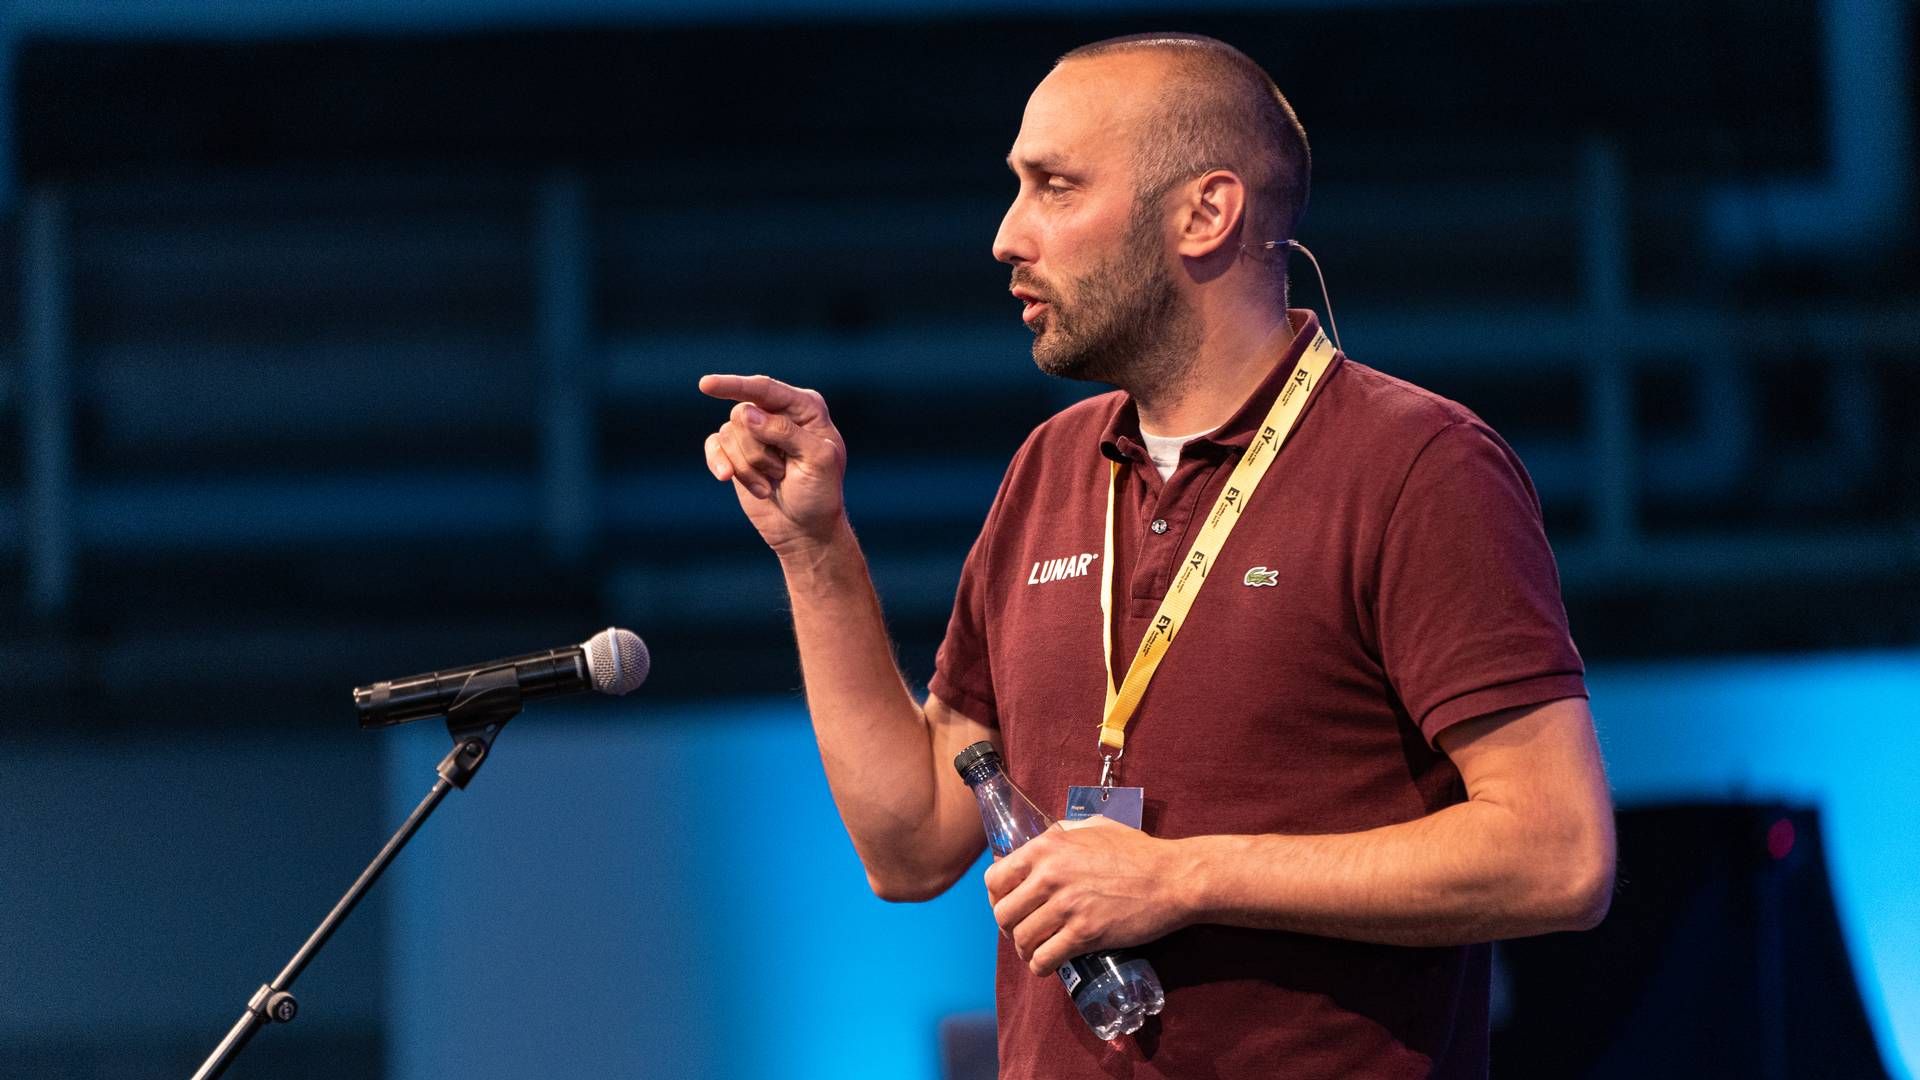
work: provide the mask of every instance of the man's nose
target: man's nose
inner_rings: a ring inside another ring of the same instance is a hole
[[[993,257],[998,261],[1016,266],[1034,261],[1035,256],[1029,231],[1024,226],[1024,217],[1021,200],[1016,198],[1004,215],[993,241],[992,249]]]

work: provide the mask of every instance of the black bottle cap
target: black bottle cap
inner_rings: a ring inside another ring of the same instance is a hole
[[[955,757],[954,764],[956,770],[964,777],[973,766],[989,758],[993,758],[995,764],[999,764],[999,753],[990,741],[981,741],[968,746]]]

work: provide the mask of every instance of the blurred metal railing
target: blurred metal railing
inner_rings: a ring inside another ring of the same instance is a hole
[[[785,250],[918,248],[920,223],[957,259],[980,259],[981,239],[954,222],[987,217],[982,208],[880,212],[853,226],[837,211],[797,207],[777,229],[723,215],[706,231],[685,210],[609,205],[592,178],[555,171],[500,203],[495,241],[474,234],[448,251],[521,251],[521,258],[488,256],[532,298],[526,336],[223,344],[180,339],[179,326],[146,340],[92,342],[76,330],[75,245],[110,261],[117,244],[135,245],[157,274],[224,280],[264,272],[256,255],[274,234],[271,194],[246,186],[252,240],[222,245],[175,226],[145,233],[124,214],[95,236],[79,207],[114,204],[113,190],[36,187],[25,200],[21,257],[21,491],[0,505],[0,548],[22,553],[29,611],[51,616],[71,605],[86,551],[327,549],[454,530],[466,537],[533,535],[556,564],[578,564],[613,534],[643,532],[670,520],[677,534],[730,527],[732,507],[689,476],[697,450],[664,442],[622,461],[603,451],[608,415],[691,418],[712,411],[691,392],[692,377],[708,369],[764,370],[829,392],[937,396],[943,386],[1029,391],[1062,403],[1086,391],[1063,383],[1044,390],[1024,360],[1025,331],[966,315],[848,331],[695,324],[642,332],[608,330],[600,313],[608,247],[644,245],[664,220],[710,259],[771,231]],[[1735,529],[1649,527],[1645,499],[1703,499],[1747,481],[1766,457],[1839,486],[1868,482],[1876,466],[1878,401],[1870,365],[1909,365],[1920,353],[1920,309],[1779,305],[1754,314],[1697,302],[1643,300],[1632,284],[1634,206],[1622,153],[1603,137],[1580,146],[1571,176],[1535,178],[1542,193],[1572,183],[1572,198],[1543,197],[1529,217],[1542,237],[1558,226],[1577,266],[1566,304],[1492,296],[1444,311],[1343,305],[1350,344],[1363,362],[1414,378],[1524,374],[1580,401],[1578,423],[1514,436],[1549,504],[1575,504],[1584,529],[1555,534],[1569,588],[1790,574],[1873,575],[1920,567],[1920,523],[1908,517],[1864,527],[1809,529],[1783,517]],[[229,429],[240,453],[276,454],[274,430],[329,430],[367,441],[424,422],[457,432],[462,409],[496,429],[529,428],[525,463],[465,464],[457,451],[437,466],[370,460],[346,469],[289,454],[278,477],[91,476],[79,463],[75,419],[81,409],[145,458],[165,456],[169,431]],[[906,478],[929,467],[964,494],[956,517],[975,521],[1005,460],[959,442],[860,462],[852,478],[862,524],[912,527],[928,510]],[[1755,358],[1784,343],[1816,337],[1823,346],[1822,444],[1782,450],[1761,426]],[[314,230],[294,215],[284,225],[327,251],[320,289],[366,288],[436,272],[409,266],[369,279],[392,228]],[[609,597],[684,597],[688,574],[754,579],[756,571],[724,554],[688,561],[649,555],[603,563]],[[947,602],[926,562],[957,561],[972,533],[945,529],[928,550],[881,550],[875,563],[904,566],[896,603],[933,615]],[[1695,385],[1689,428],[1660,435],[1644,429],[1635,382],[1649,364]],[[1395,205],[1419,200],[1410,192],[1321,213],[1317,231],[1335,251],[1345,226],[1390,232]],[[128,205],[164,219],[166,195],[143,189]],[[302,263],[297,242],[273,257],[296,281]],[[725,618],[729,605],[686,604],[688,618]],[[691,278],[706,265],[674,248],[662,249]],[[110,277],[91,310],[139,281]],[[1448,213],[1468,233],[1489,227],[1454,207]],[[379,192],[343,194],[379,209]],[[1480,208],[1497,220],[1507,195]],[[1335,290],[1354,280],[1335,263]],[[1555,225],[1555,203],[1576,213]]]

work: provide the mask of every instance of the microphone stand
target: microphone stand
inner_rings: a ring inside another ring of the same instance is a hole
[[[504,724],[521,711],[521,695],[514,669],[509,666],[478,672],[471,676],[446,714],[446,724],[455,745],[437,766],[438,778],[432,788],[274,980],[258,988],[246,1005],[244,1013],[193,1076],[191,1080],[211,1080],[222,1075],[252,1038],[269,1022],[289,1023],[297,1016],[299,1007],[289,988],[451,789],[465,789],[489,755],[493,741]]]

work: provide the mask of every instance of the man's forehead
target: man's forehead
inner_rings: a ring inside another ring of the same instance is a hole
[[[1146,54],[1123,53],[1115,55],[1068,61],[1056,67],[1037,87],[1029,99],[1018,138],[1007,160],[1010,166],[1050,172],[1125,151],[1137,136],[1140,118],[1159,82],[1161,60]]]

